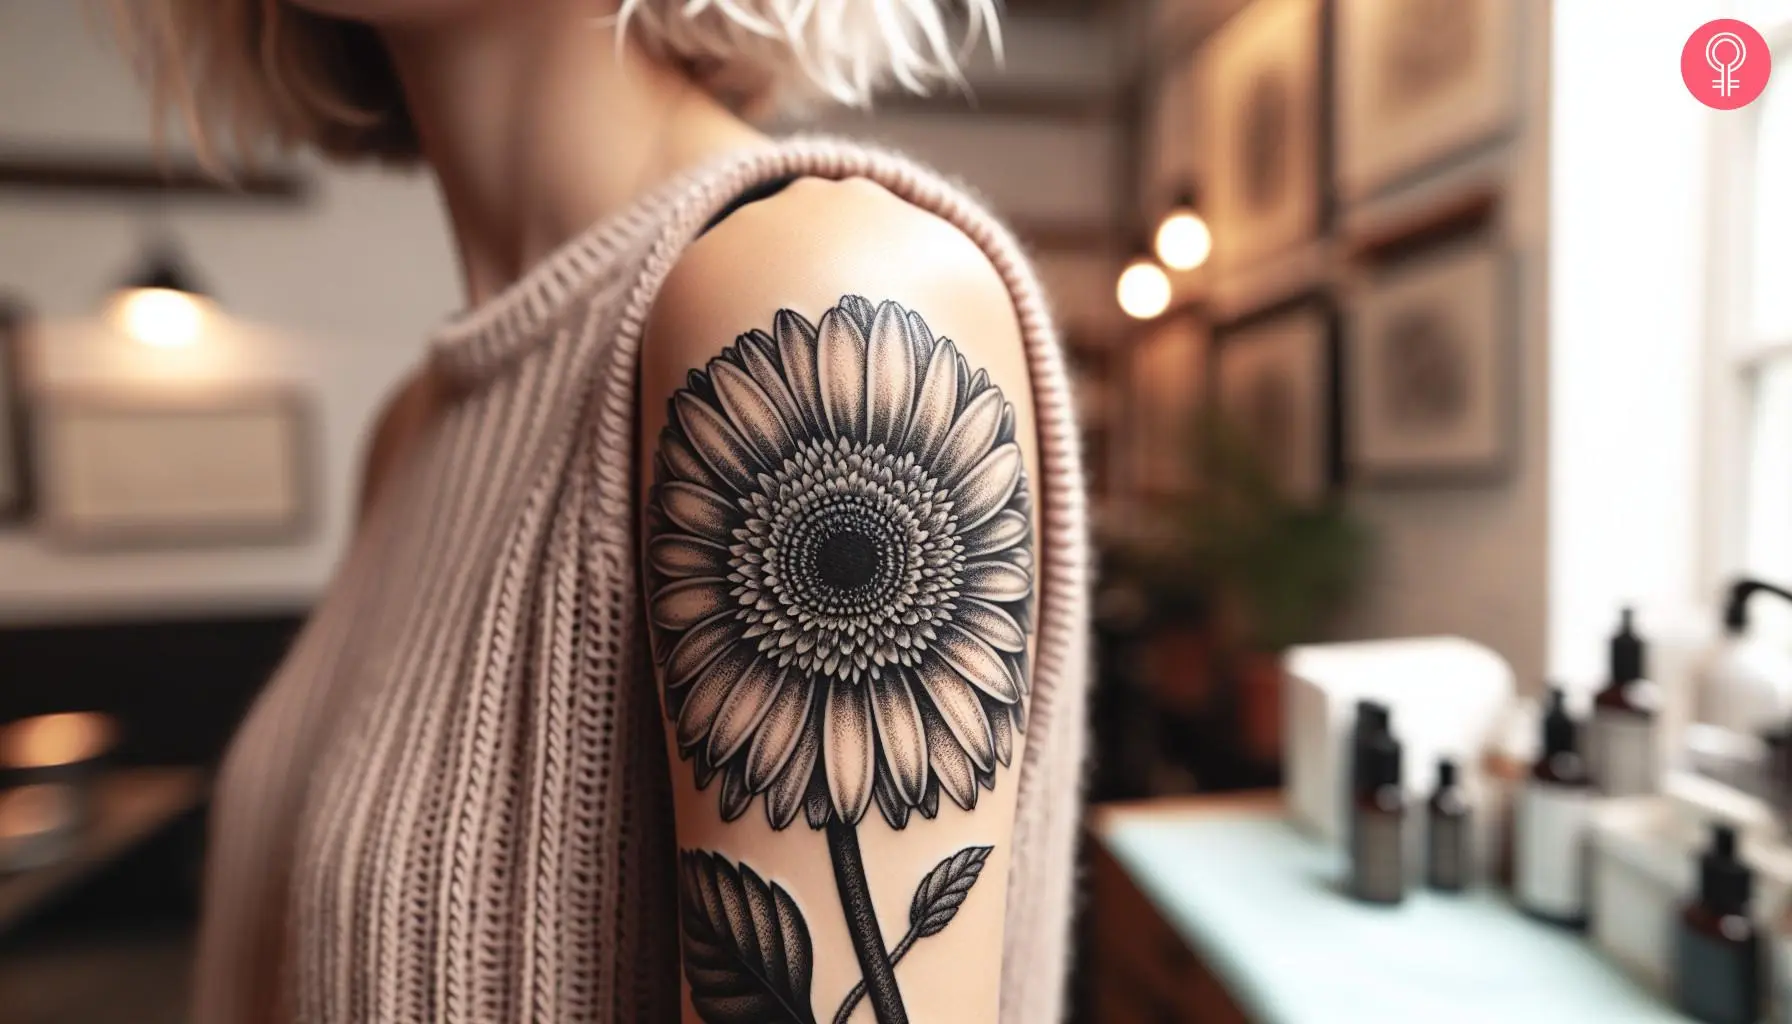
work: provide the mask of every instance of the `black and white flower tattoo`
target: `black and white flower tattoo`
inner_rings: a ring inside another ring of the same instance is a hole
[[[825,829],[871,1002],[884,1020],[895,990],[863,880],[854,830],[874,801],[891,828],[907,828],[912,811],[933,818],[942,794],[968,811],[1010,761],[1026,715],[1034,566],[1028,490],[1012,405],[982,370],[973,370],[951,340],[935,337],[918,313],[846,295],[814,325],[790,309],[777,312],[771,330],[742,334],[673,395],[657,448],[648,511],[647,580],[654,647],[678,749],[704,790],[719,778],[720,816],[735,821],[760,797],[770,826],[785,830],[801,810],[812,829]],[[850,918],[867,914],[871,935]]]
[[[681,755],[695,762],[700,787],[720,773],[723,818],[738,818],[761,793],[770,825],[784,829],[803,806],[813,828],[833,817],[856,824],[874,798],[890,826],[904,828],[912,808],[932,816],[941,792],[967,810],[1012,756],[1014,731],[1023,724],[1032,561],[1026,485],[1012,407],[981,371],[973,373],[951,340],[935,338],[919,315],[848,295],[813,326],[789,309],[776,314],[773,334],[755,331],[740,337],[672,397],[657,459],[648,558],[664,682]]]

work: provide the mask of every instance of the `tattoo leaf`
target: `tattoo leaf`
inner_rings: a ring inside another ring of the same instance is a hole
[[[738,868],[713,852],[686,849],[681,855],[680,899],[684,966],[696,1012],[706,1024],[814,1024],[811,991],[813,955],[810,936],[800,909],[782,886],[767,882],[742,863]]]
[[[943,860],[922,880],[915,893],[910,912],[910,931],[918,937],[927,937],[938,933],[950,923],[978,878],[992,846],[979,846],[965,848]]]

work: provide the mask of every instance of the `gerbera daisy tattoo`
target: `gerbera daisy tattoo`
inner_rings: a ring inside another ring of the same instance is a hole
[[[751,330],[695,372],[672,397],[657,447],[648,512],[647,575],[654,649],[679,755],[692,763],[698,789],[715,789],[722,819],[735,821],[758,802],[773,829],[787,829],[801,812],[810,828],[824,830],[865,983],[841,1010],[843,1020],[862,995],[883,1023],[904,1018],[890,966],[914,939],[939,932],[945,920],[887,951],[871,910],[856,830],[872,803],[892,829],[937,814],[941,794],[968,811],[1013,757],[1015,734],[1025,728],[1034,567],[1027,484],[1010,401],[949,340],[935,336],[919,314],[846,295],[814,324],[790,309],[777,312],[770,332]],[[950,918],[973,884],[987,850],[947,858],[922,884],[952,895]],[[762,884],[749,868],[700,852],[686,880],[744,878],[747,893]],[[683,901],[686,915],[711,905],[701,890]],[[686,923],[687,962],[692,938],[714,930]],[[956,862],[952,888],[935,877]],[[705,1013],[706,1021],[746,1019]]]

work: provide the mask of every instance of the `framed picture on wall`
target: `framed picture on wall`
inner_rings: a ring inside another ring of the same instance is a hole
[[[57,543],[78,547],[195,547],[228,544],[277,544],[301,540],[310,520],[311,454],[308,417],[304,404],[290,391],[272,390],[174,398],[151,397],[128,393],[71,393],[47,395],[39,407],[34,434],[40,516],[46,533]]]
[[[1314,501],[1326,495],[1340,479],[1337,394],[1338,340],[1337,317],[1330,301],[1322,296],[1305,296],[1286,301],[1215,330],[1213,349],[1214,396],[1222,423],[1251,451],[1284,494],[1296,500]]]
[[[1508,467],[1514,439],[1515,353],[1509,256],[1493,241],[1481,238],[1415,253],[1374,273],[1351,307],[1347,354],[1348,461],[1352,474],[1370,480],[1450,480],[1497,477]]]
[[[1150,324],[1131,345],[1125,400],[1129,413],[1127,450],[1133,495],[1148,500],[1185,494],[1195,482],[1197,416],[1204,400],[1206,332],[1202,319],[1193,309],[1173,313]]]
[[[1524,6],[1507,0],[1338,0],[1336,138],[1341,192],[1357,199],[1416,174],[1508,131],[1515,122],[1519,95],[1519,20]]]
[[[31,514],[31,475],[29,469],[27,431],[28,425],[24,354],[24,331],[29,317],[24,305],[0,296],[0,525],[22,521]]]
[[[1208,115],[1206,128],[1207,178],[1216,265],[1221,270],[1240,269],[1313,237],[1320,225],[1323,116],[1321,61],[1321,0],[1256,0],[1228,22],[1203,51],[1201,79]]]

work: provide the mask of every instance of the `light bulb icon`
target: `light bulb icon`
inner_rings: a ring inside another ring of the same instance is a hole
[[[1742,38],[1733,32],[1724,31],[1713,34],[1706,44],[1705,51],[1706,62],[1712,70],[1719,73],[1712,83],[1719,96],[1729,97],[1738,89],[1739,83],[1736,73],[1743,65],[1747,57],[1747,48]]]

